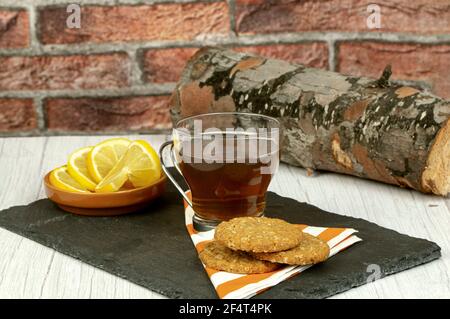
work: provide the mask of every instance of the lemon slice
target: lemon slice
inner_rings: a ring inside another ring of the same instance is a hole
[[[116,165],[126,152],[131,141],[125,138],[113,138],[104,141],[100,143],[93,147],[91,151],[88,153],[86,162],[89,173],[93,180],[97,183],[104,179],[115,165]]]
[[[161,165],[158,155],[148,142],[141,140],[137,140],[130,144],[126,153],[103,180],[98,184],[95,190],[97,192],[113,192],[119,190],[128,179],[134,187],[142,187],[150,185],[157,181],[161,176],[162,172]]]
[[[79,149],[71,154],[68,161],[67,166],[67,170],[70,175],[81,185],[90,191],[94,191],[97,184],[92,179],[88,170],[86,161],[88,153],[92,150],[93,147],[85,147],[80,149]]]
[[[119,190],[125,183],[128,179],[128,171],[126,165],[127,160],[127,156],[125,154],[114,167],[110,171],[100,183],[96,186],[95,191],[99,193],[114,192]]]
[[[50,174],[49,179],[51,184],[56,187],[63,190],[75,192],[89,192],[85,187],[81,185],[74,179],[68,174],[67,166],[63,166],[53,170]]]
[[[127,152],[128,160],[128,178],[134,187],[142,187],[150,185],[157,181],[161,177],[162,173],[161,163],[157,153],[149,143],[143,140],[135,140],[129,147]]]

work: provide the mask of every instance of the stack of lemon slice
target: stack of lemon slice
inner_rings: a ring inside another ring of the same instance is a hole
[[[159,180],[162,174],[161,164],[158,155],[149,143],[143,140],[132,141],[125,138],[113,138],[104,141],[92,147],[84,147],[72,153],[69,157],[67,165],[54,169],[50,174],[49,178],[52,185],[61,189],[74,192],[96,192],[100,193],[109,192],[115,192],[125,188],[135,187],[134,188],[149,186]]]

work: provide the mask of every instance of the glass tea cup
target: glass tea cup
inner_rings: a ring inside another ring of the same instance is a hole
[[[177,122],[173,130],[172,140],[163,144],[160,150],[160,156],[164,171],[168,177],[194,211],[193,222],[194,228],[201,231],[212,229],[219,223],[235,217],[250,216],[262,216],[265,208],[265,195],[270,182],[279,165],[279,148],[280,122],[274,118],[268,116],[250,113],[230,112],[202,114],[185,118]],[[190,190],[190,197],[186,194],[167,168],[164,159],[164,154],[166,147],[170,147],[170,159],[178,172],[182,175]]]

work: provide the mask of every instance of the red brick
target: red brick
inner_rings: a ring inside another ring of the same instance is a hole
[[[137,97],[107,98],[81,98],[77,99],[63,98],[48,99],[44,103],[47,118],[46,119],[48,129],[52,131],[119,131],[130,130],[139,131],[149,129],[162,129],[171,127],[171,123],[169,111],[169,96],[141,96]]]
[[[69,29],[66,25],[67,14],[65,7],[48,7],[40,10],[40,29],[41,41],[46,44],[78,43],[85,42],[119,42],[149,40],[190,40],[210,34],[227,34],[229,30],[229,19],[228,8],[225,2],[209,3],[162,4],[130,6],[81,6],[81,29]]]
[[[348,42],[339,44],[338,65],[338,70],[345,74],[379,77],[386,65],[391,63],[393,72],[392,79],[413,80],[419,80],[431,83],[433,90],[436,94],[446,98],[450,98],[450,63],[450,45],[426,45],[360,42]]]
[[[0,48],[21,48],[29,46],[29,21],[27,12],[24,10],[6,10],[0,9]]]
[[[318,42],[313,43],[291,44],[263,45],[240,47],[236,47],[235,50],[239,51],[248,52],[272,58],[281,59],[295,63],[303,64],[311,67],[324,68],[328,68],[328,51],[327,44]]]
[[[38,56],[28,57],[24,56],[0,57],[0,90],[33,90],[74,89],[87,89],[125,87],[129,82],[130,67],[127,54],[121,53],[113,54],[58,56]]]
[[[162,83],[167,82],[177,82],[184,67],[189,58],[199,49],[197,48],[169,48],[167,49],[150,49],[143,54],[144,80],[148,82]],[[328,68],[328,49],[325,43],[316,42],[314,43],[290,44],[262,45],[252,46],[240,46],[232,48],[237,51],[247,52],[273,58],[283,59],[291,62],[304,64],[313,67],[324,68]]]
[[[144,53],[144,61],[143,65],[144,69],[144,80],[148,82],[162,83],[167,82],[174,82],[178,81],[180,75],[187,61],[199,48],[170,48],[168,49],[150,49]]]
[[[236,10],[237,32],[247,34],[264,33],[311,31],[347,31],[351,32],[360,31],[399,32],[429,34],[450,33],[450,2],[446,0],[413,0],[397,0],[378,2],[381,9],[381,29],[368,29],[366,21],[370,13],[367,12],[367,6],[372,3],[378,3],[371,0],[333,0],[311,1],[295,1],[247,0],[236,0]]]
[[[33,102],[31,99],[16,99],[0,98],[0,132],[19,131],[29,131],[37,128],[37,117]]]

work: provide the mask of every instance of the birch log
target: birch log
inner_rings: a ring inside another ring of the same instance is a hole
[[[206,48],[198,51],[188,62],[172,95],[172,117],[174,122],[183,117],[201,113],[219,111],[233,111],[252,112],[277,117],[283,125],[282,144],[282,161],[312,170],[324,170],[347,174],[414,189],[423,192],[446,196],[450,190],[450,102],[411,87],[395,85],[389,82],[390,71],[388,67],[378,80],[348,76],[324,70],[311,68],[300,65],[219,48]]]

